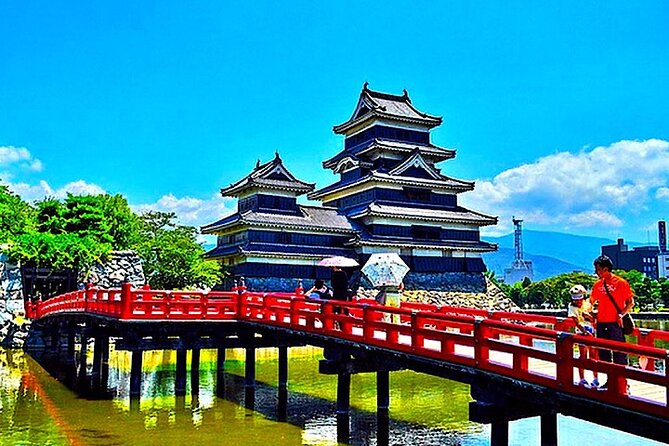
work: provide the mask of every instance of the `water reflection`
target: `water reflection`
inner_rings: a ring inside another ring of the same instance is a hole
[[[186,396],[174,397],[176,354],[168,351],[148,351],[143,354],[143,377],[140,406],[131,411],[129,392],[130,354],[112,349],[109,360],[108,400],[92,400],[80,397],[49,375],[35,362],[21,351],[0,349],[0,445],[145,445],[195,442],[199,444],[290,445],[336,445],[337,431],[335,411],[336,377],[319,374],[317,361],[322,357],[319,349],[291,349],[286,423],[277,421],[277,361],[275,350],[259,350],[256,376],[258,381],[254,412],[244,408],[243,353],[230,351],[227,356],[224,398],[215,397],[216,351],[201,351],[199,381],[188,380]],[[386,439],[389,444],[456,445],[478,446],[489,444],[489,428],[466,421],[470,391],[466,385],[407,371],[391,373],[390,417],[387,421],[389,433]],[[350,443],[358,445],[377,445],[376,382],[373,373],[352,376],[351,392]],[[580,438],[597,438],[597,442],[610,445],[648,445],[659,444],[561,416],[559,422],[561,444],[577,444]],[[511,444],[539,444],[538,419],[531,419],[511,423]]]

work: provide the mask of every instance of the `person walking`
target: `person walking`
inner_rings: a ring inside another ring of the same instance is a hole
[[[591,294],[591,300],[592,304],[598,303],[597,322],[597,337],[621,342],[625,342],[622,326],[622,317],[631,311],[635,304],[633,291],[627,281],[621,277],[612,273],[613,263],[608,256],[603,255],[596,258],[593,263],[599,280],[594,284]],[[613,351],[613,355],[610,349],[600,349],[599,354],[600,360],[623,365],[628,365],[628,359],[625,353],[618,351]],[[600,390],[607,390],[608,382],[600,386]]]
[[[568,312],[567,316],[573,319],[577,333],[586,336],[594,336],[594,329],[593,325],[595,321],[592,311],[592,306],[588,297],[586,289],[581,285],[575,285],[570,290],[571,302],[568,308]],[[580,380],[577,385],[589,388],[599,388],[598,372],[594,369],[593,374],[594,380],[590,383],[585,379],[583,367],[578,367],[578,373]],[[596,359],[596,350],[582,344],[578,344],[579,354],[579,359]]]

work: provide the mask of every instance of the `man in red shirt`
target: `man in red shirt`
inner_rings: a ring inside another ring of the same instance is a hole
[[[597,337],[616,341],[625,342],[625,338],[622,329],[622,317],[634,308],[634,294],[628,282],[624,279],[612,273],[613,265],[609,257],[603,255],[594,260],[595,271],[599,279],[594,285],[591,294],[591,303],[599,302],[597,317]],[[624,352],[613,351],[613,363],[628,365],[627,356]],[[611,350],[599,350],[599,359],[611,363]],[[606,384],[601,387],[606,389]]]

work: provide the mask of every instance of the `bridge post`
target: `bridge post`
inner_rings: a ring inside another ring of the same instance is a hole
[[[143,350],[131,350],[131,365],[130,388],[130,398],[131,408],[133,405],[134,400],[138,406],[141,393],[142,371]]]
[[[107,388],[109,379],[109,337],[106,333],[102,339],[101,370],[100,377],[102,385],[101,391],[107,392]]]
[[[225,368],[226,350],[224,346],[222,346],[217,348],[217,357],[216,380],[216,393],[217,397],[223,398],[225,395]]]
[[[101,371],[102,361],[103,345],[102,336],[100,332],[96,331],[94,338],[93,356],[92,381],[91,385],[93,390],[96,391],[100,389],[101,385]]]
[[[341,443],[348,443],[350,435],[350,425],[349,427],[350,416],[349,412],[350,408],[350,389],[351,375],[347,372],[338,373],[337,388],[336,417],[337,415],[337,441]]]
[[[75,350],[76,344],[76,324],[67,324],[68,331],[67,334],[67,344],[65,362],[64,368],[65,368],[66,383],[69,387],[74,388],[76,384],[76,377],[77,373],[76,368],[76,354]]]
[[[175,390],[175,396],[184,396],[186,393],[186,385],[187,363],[187,350],[182,347],[176,349],[176,367]]]
[[[122,284],[121,289],[121,319],[131,319],[132,315],[132,284],[126,281]]]
[[[253,409],[255,405],[255,370],[256,350],[253,344],[253,333],[246,336],[247,342],[245,350],[246,354],[245,363],[245,407],[249,409]]]
[[[192,348],[191,365],[191,391],[192,395],[199,395],[200,375],[200,348]]]
[[[377,444],[382,445],[387,445],[389,442],[389,406],[390,402],[389,395],[389,370],[380,370],[376,372],[377,386]]]
[[[541,436],[541,446],[558,446],[558,434],[557,413],[542,414],[540,418]]]
[[[284,422],[287,418],[287,398],[288,394],[287,390],[288,374],[288,346],[278,346],[278,410],[277,419]]]
[[[491,423],[491,446],[508,446],[509,442],[509,437],[508,433],[509,429],[509,424],[507,420],[496,420]]]
[[[81,331],[80,338],[80,342],[79,361],[78,381],[80,388],[84,389],[88,387],[87,378],[87,359],[88,341],[87,328],[85,328]]]

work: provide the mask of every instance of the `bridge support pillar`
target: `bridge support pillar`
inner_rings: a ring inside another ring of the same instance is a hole
[[[191,365],[191,395],[195,396],[199,395],[200,377],[200,348],[192,348]],[[195,405],[192,406],[195,407]]]
[[[175,396],[184,396],[186,393],[187,360],[187,350],[184,348],[178,348],[176,351],[176,367],[175,390]]]
[[[142,372],[143,351],[139,350],[133,350],[131,353],[131,365],[130,388],[130,401],[131,409],[135,404],[138,409],[141,394]]]
[[[509,442],[509,425],[508,421],[504,420],[499,420],[491,423],[491,446],[508,446]]]
[[[253,409],[255,405],[255,371],[256,349],[252,346],[246,346],[245,373],[245,407],[249,409]]]
[[[80,337],[80,347],[78,365],[79,369],[78,372],[78,383],[81,389],[84,389],[88,387],[87,378],[87,363],[88,341],[88,337],[85,330],[82,330]]]
[[[337,427],[337,441],[341,443],[348,443],[350,435],[350,387],[351,377],[350,373],[338,373],[337,390],[337,401],[336,405]]]
[[[77,371],[76,368],[76,353],[75,349],[76,345],[76,331],[75,333],[76,326],[72,325],[69,325],[67,335],[67,344],[65,356],[65,362],[64,366],[66,379],[65,382],[68,387],[73,388],[76,386]]]
[[[102,373],[103,359],[106,355],[108,358],[108,351],[105,355],[105,350],[109,348],[108,339],[105,334],[96,333],[94,337],[93,366],[92,370],[91,383],[92,390],[95,392],[99,392],[102,388],[103,383],[102,380]],[[106,382],[104,384],[106,388]]]
[[[389,389],[389,371],[385,370],[381,370],[376,372],[377,386],[377,445],[389,445],[389,406],[390,402]]]
[[[226,352],[225,347],[219,347],[217,350],[217,358],[216,381],[216,396],[223,398],[225,395],[225,366]]]
[[[540,416],[541,436],[541,446],[558,446],[558,432],[557,413],[551,413]]]
[[[288,393],[287,389],[288,375],[288,346],[278,346],[278,410],[277,419],[284,422],[287,418],[287,403]]]
[[[108,379],[109,375],[109,337],[105,334],[97,336],[95,339],[92,384],[92,389],[95,394],[101,395],[107,392]]]

